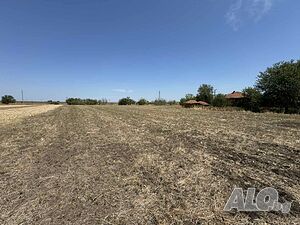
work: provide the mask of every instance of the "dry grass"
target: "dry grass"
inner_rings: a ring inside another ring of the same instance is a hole
[[[2,109],[3,107],[3,109],[8,108],[16,108],[28,106],[32,106],[33,105],[19,104],[0,104],[0,108]]]
[[[1,127],[0,140],[0,223],[5,224],[299,224],[300,178],[299,174],[300,128],[300,117],[291,115],[269,114],[257,114],[245,112],[229,112],[189,109],[184,109],[175,107],[131,106],[65,106],[52,111],[28,118],[21,122]],[[286,215],[275,213],[224,213],[223,208],[234,186],[262,188],[268,186],[277,188],[280,192],[281,200],[293,201],[291,214]]]
[[[21,120],[27,117],[29,117],[55,109],[60,106],[56,105],[35,105],[37,106],[29,105],[0,105],[0,125],[19,122]]]

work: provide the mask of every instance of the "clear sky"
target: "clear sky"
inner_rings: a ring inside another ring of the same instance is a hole
[[[282,60],[300,59],[300,0],[294,0],[25,0],[0,0],[0,95],[11,94],[19,99],[23,88],[25,100],[63,100],[67,97],[96,98],[105,98],[113,100],[128,96],[137,99],[144,97],[150,100],[157,98],[159,89],[164,99],[178,99],[188,93],[196,93],[198,86],[203,83],[210,83],[221,93],[231,92],[254,84],[257,74],[268,66]]]

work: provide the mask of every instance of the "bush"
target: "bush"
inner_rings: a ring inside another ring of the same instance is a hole
[[[242,105],[242,106],[244,109],[249,110],[255,112],[260,112],[261,101],[262,99],[262,94],[257,89],[250,87],[243,89],[243,93],[245,97],[243,100]]]
[[[6,104],[15,103],[16,101],[14,97],[10,95],[6,95],[2,96],[2,98],[1,102],[4,104]]]
[[[136,103],[139,105],[146,105],[150,103],[146,100],[147,99],[142,98]]]
[[[99,106],[100,105],[104,105],[108,104],[108,100],[106,99],[102,99],[98,101]]]
[[[60,101],[54,101],[50,100],[46,102],[49,104],[53,104],[56,105],[60,104]]]
[[[72,98],[68,98],[66,101],[67,104],[70,105],[94,105],[98,104],[98,101],[94,99],[88,99]]]
[[[167,103],[167,101],[163,99],[155,99],[157,100],[153,101],[153,104],[156,105],[166,105]]]
[[[94,99],[87,99],[83,100],[84,104],[87,105],[97,105],[98,103],[98,101]]]
[[[197,98],[192,94],[187,94],[186,93],[185,98],[181,98],[179,102],[180,105],[184,105],[185,102],[190,100],[194,100]]]
[[[169,105],[176,105],[177,103],[177,101],[173,100],[171,100],[166,103]]]
[[[192,94],[186,94],[185,97],[180,99],[179,104],[183,106],[185,102],[190,100],[194,100],[197,98]]]
[[[212,102],[212,106],[217,107],[224,107],[228,106],[228,102],[227,99],[226,99],[224,94],[218,94],[213,98]]]
[[[67,100],[66,98],[66,103],[69,105],[82,105],[83,103],[83,101],[79,98],[68,98]]]
[[[123,98],[119,100],[118,104],[121,105],[130,105],[135,104],[135,101],[129,97],[125,98]]]
[[[181,98],[179,102],[179,103],[182,107],[187,100],[186,99],[186,98]]]

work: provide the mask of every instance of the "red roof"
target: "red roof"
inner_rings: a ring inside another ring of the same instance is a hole
[[[210,105],[206,102],[202,101],[191,100],[187,100],[189,101],[185,102],[185,104],[192,105],[202,105],[206,106]]]
[[[210,105],[206,102],[202,101],[198,101],[199,104],[202,105],[207,106]]]
[[[244,98],[245,97],[243,93],[241,92],[234,91],[231,93],[226,95],[225,98],[230,99],[237,99]]]
[[[199,103],[195,100],[189,100],[184,103],[186,104],[195,104]]]

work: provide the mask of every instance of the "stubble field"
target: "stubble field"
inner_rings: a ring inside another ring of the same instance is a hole
[[[18,115],[23,115],[30,107],[0,110],[0,125],[0,224],[163,224],[300,224],[300,116],[276,114],[257,114],[246,112],[232,112],[195,109],[183,109],[179,107],[127,106],[61,106],[45,110],[17,119],[5,120],[6,110],[13,110]],[[255,187],[259,189],[266,187],[275,187],[279,192],[281,201],[292,201],[292,211],[286,215],[276,212],[229,213],[222,210],[234,187]]]

